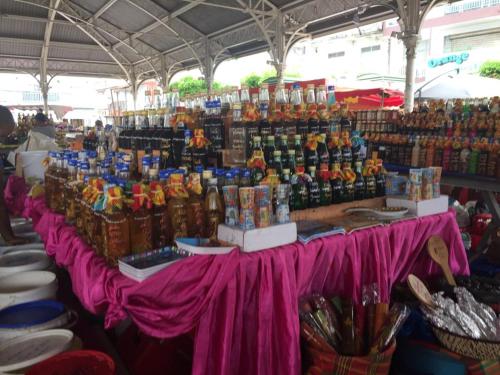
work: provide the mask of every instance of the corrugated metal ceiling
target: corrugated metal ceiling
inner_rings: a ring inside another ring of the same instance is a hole
[[[147,76],[159,72],[161,68],[161,58],[165,59],[166,69],[175,64],[175,70],[197,66],[199,59],[203,61],[206,49],[204,42],[209,44],[208,49],[212,57],[226,58],[240,56],[269,49],[262,31],[242,5],[257,4],[257,0],[59,0],[58,12],[53,28],[49,48],[48,67],[59,73],[97,74],[126,76],[133,68],[137,75]],[[0,69],[16,69],[33,72],[40,70],[40,60],[34,58],[40,56],[46,27],[50,0],[0,0]],[[268,12],[261,21],[271,27],[276,23],[270,8],[276,6],[293,15],[293,22],[309,22],[314,19],[322,18],[321,22],[308,24],[307,31],[314,35],[334,30],[336,23],[328,18],[336,13],[335,9],[356,9],[358,0],[271,0],[261,0],[268,5],[257,10]],[[115,59],[119,60],[124,68],[109,64]],[[76,27],[64,15],[69,17],[81,27]],[[290,24],[291,30],[297,25]],[[84,61],[93,61],[87,65]]]

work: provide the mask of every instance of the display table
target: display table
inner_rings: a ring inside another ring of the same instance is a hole
[[[58,265],[66,268],[71,275],[73,290],[85,308],[96,314],[104,314],[106,328],[112,327],[128,316],[147,334],[161,338],[173,337],[195,329],[193,374],[299,374],[301,369],[298,306],[298,297],[314,292],[330,295],[342,295],[360,301],[363,284],[379,283],[382,299],[387,301],[393,284],[405,280],[409,272],[421,277],[439,273],[439,269],[428,256],[424,246],[430,235],[441,235],[450,249],[450,266],[456,274],[469,274],[468,263],[453,212],[394,224],[390,226],[362,230],[350,235],[338,235],[312,241],[307,245],[296,243],[278,248],[252,253],[240,253],[237,249],[226,255],[208,256],[193,256],[174,264],[141,283],[126,278],[116,269],[110,268],[76,233],[75,228],[65,224],[63,216],[52,213],[47,209],[43,200],[26,197],[24,215],[33,218],[34,227],[45,243],[47,253],[55,258]],[[12,184],[22,185],[19,180],[11,179],[7,191],[21,191]]]

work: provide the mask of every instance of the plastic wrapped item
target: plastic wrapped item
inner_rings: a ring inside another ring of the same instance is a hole
[[[431,168],[423,168],[422,171],[422,199],[425,200],[432,199],[433,197],[433,169]]]
[[[314,295],[310,298],[315,310],[313,314],[321,323],[321,325],[328,335],[328,341],[334,348],[338,348],[341,337],[339,330],[339,322],[336,314],[334,310],[330,304],[323,296],[318,295]]]
[[[262,228],[271,225],[271,214],[270,210],[271,194],[271,189],[269,185],[260,185],[255,187],[255,224],[257,228]]]
[[[342,317],[340,327],[342,339],[341,348],[341,353],[345,355],[350,355],[352,356],[356,354],[356,346],[355,311],[353,301],[349,299],[342,299]]]
[[[442,172],[442,167],[432,167],[429,169],[432,169],[433,173],[432,182],[433,198],[439,198],[441,194],[440,191],[441,176]]]
[[[236,226],[239,222],[238,197],[238,185],[229,185],[223,187],[223,193],[225,208],[225,224],[231,226]]]
[[[408,317],[410,313],[410,309],[405,305],[396,303],[390,309],[384,324],[381,330],[377,335],[377,338],[371,348],[370,353],[380,353],[384,351],[394,339]]]
[[[255,207],[254,199],[255,197],[255,191],[253,187],[245,187],[239,189],[240,209],[240,227],[245,230],[254,229],[255,227],[254,211]]]
[[[422,169],[411,169],[409,170],[408,193],[408,199],[412,201],[420,201],[422,198]]]

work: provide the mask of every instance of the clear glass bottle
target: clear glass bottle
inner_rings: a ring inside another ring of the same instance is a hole
[[[217,241],[217,237],[218,225],[224,222],[224,212],[220,195],[217,186],[217,178],[210,178],[207,193],[205,199],[205,211],[207,219],[207,231],[206,236],[213,242]]]
[[[365,199],[366,189],[365,185],[365,181],[362,172],[362,163],[359,161],[355,163],[355,175],[356,177],[354,183],[354,200],[361,200]]]

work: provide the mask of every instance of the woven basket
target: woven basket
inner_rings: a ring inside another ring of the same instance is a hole
[[[444,330],[433,325],[432,328],[435,335],[441,344],[450,351],[472,358],[479,360],[488,360],[500,358],[500,342],[497,342],[485,340],[479,340],[457,335],[448,331]]]

